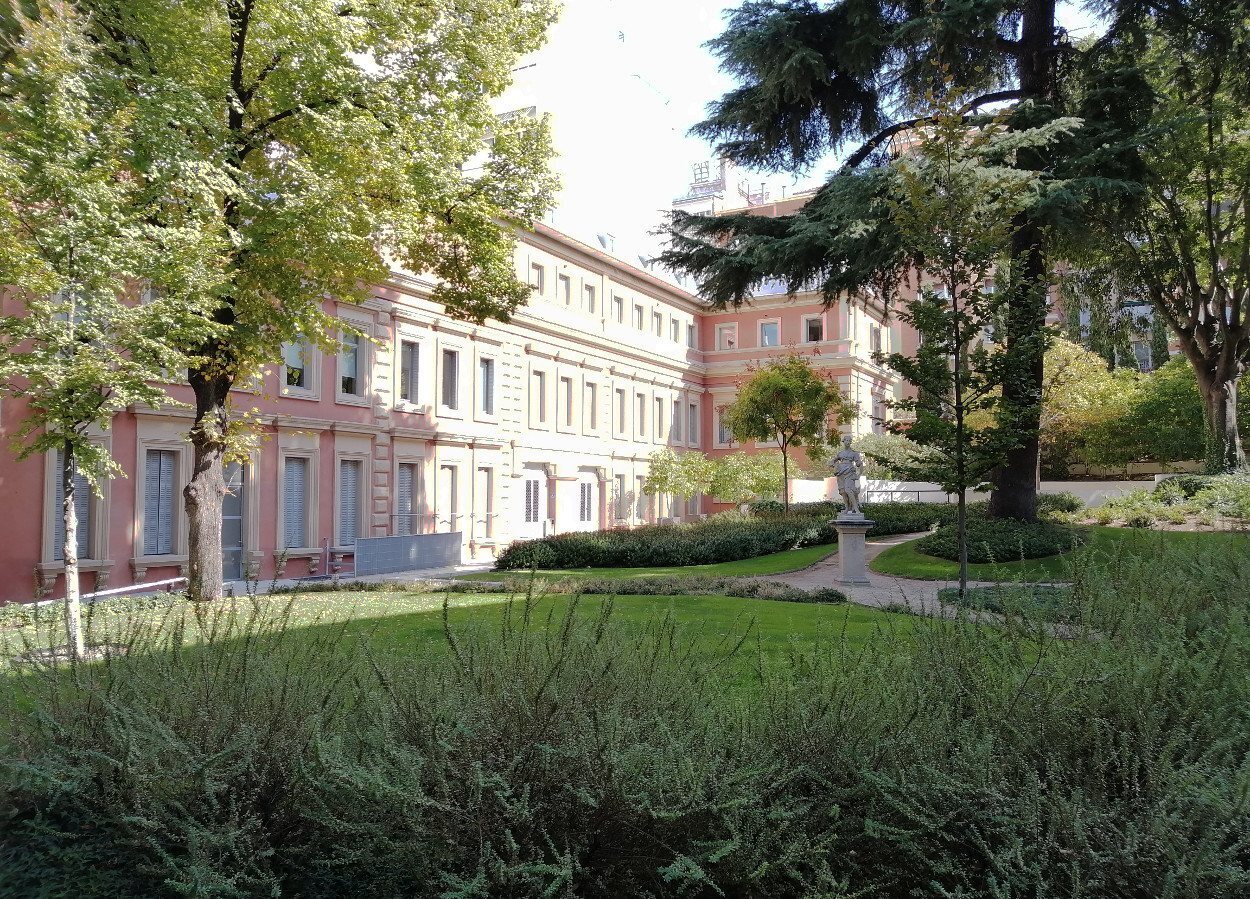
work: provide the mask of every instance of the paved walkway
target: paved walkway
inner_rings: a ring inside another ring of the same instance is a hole
[[[958,585],[958,581],[936,581],[911,579],[882,574],[869,570],[869,586],[847,586],[839,583],[840,567],[836,550],[831,556],[807,568],[793,572],[762,576],[756,579],[783,582],[806,589],[833,587],[845,593],[851,602],[876,608],[903,607],[918,614],[951,616],[955,613],[955,607],[938,603],[939,589]],[[867,541],[866,557],[869,562],[886,549],[924,536],[926,532],[881,537]],[[990,582],[970,581],[968,586],[989,586]]]

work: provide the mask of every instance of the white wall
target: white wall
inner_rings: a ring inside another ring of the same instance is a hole
[[[953,502],[956,498],[954,494],[945,494],[938,484],[923,482],[912,482],[866,479],[863,483],[865,502]],[[1135,490],[1152,489],[1153,481],[1042,481],[1041,492],[1047,494],[1069,492],[1078,496],[1089,506],[1095,507]],[[793,502],[810,502],[838,499],[836,479],[821,480],[791,480],[791,496]],[[989,496],[988,492],[969,491],[969,501],[987,500]]]

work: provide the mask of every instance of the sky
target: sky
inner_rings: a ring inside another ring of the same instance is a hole
[[[617,255],[637,264],[637,254],[653,255],[660,241],[648,233],[659,226],[673,199],[687,192],[692,163],[710,158],[713,150],[701,140],[687,136],[688,129],[704,117],[706,105],[734,86],[732,80],[718,71],[717,61],[703,44],[723,31],[725,13],[738,5],[737,0],[568,0],[543,49],[520,62],[513,87],[497,104],[501,112],[531,106],[551,116],[557,158],[552,163],[563,185],[547,224],[595,246],[598,233],[615,234]],[[816,167],[803,179],[771,174],[765,178],[775,194],[782,185],[799,188],[822,181],[831,164]],[[1090,21],[1072,4],[1065,4],[1060,19],[1071,29],[1087,29]]]

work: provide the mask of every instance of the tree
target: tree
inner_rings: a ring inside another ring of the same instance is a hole
[[[1246,466],[1246,455],[1237,419],[1239,381],[1250,366],[1250,112],[1250,92],[1242,72],[1250,46],[1247,3],[1197,4],[1192,17],[1168,23],[1125,41],[1139,56],[1157,96],[1149,129],[1143,129],[1144,199],[1132,217],[1102,219],[1104,256],[1152,302],[1156,314],[1176,336],[1182,353],[1194,370],[1203,401],[1208,466],[1221,472]]]
[[[1074,461],[1087,460],[1086,442],[1090,434],[1103,423],[1112,420],[1136,387],[1136,373],[1127,370],[1109,371],[1105,359],[1096,353],[1068,340],[1056,339],[1046,352],[1041,437],[1043,472],[1052,477],[1064,478],[1068,476],[1068,466]]]
[[[1004,299],[1003,382],[998,418],[1021,438],[995,473],[991,514],[1031,520],[1036,512],[1043,346],[1035,337],[1045,327],[1051,229],[1082,236],[1094,210],[1115,210],[1130,200],[1137,172],[1135,135],[1146,92],[1130,61],[1107,56],[1104,41],[1076,45],[1056,22],[1056,0],[1002,0],[998,2],[931,2],[927,0],[747,0],[731,17],[726,31],[710,45],[740,84],[711,106],[709,117],[693,129],[729,160],[765,170],[803,172],[830,151],[844,153],[842,165],[799,212],[775,219],[746,213],[720,216],[673,215],[665,264],[696,276],[703,294],[719,307],[747,302],[753,287],[768,279],[784,279],[792,292],[817,284],[826,305],[882,287],[906,250],[881,198],[889,189],[888,161],[928,120],[926,94],[950,76],[960,96],[959,113],[971,117],[994,104],[1003,105],[1008,126],[1024,130],[1070,114],[1082,118],[1085,127],[1055,143],[1022,149],[1012,163],[1023,170],[1056,174],[1069,185],[1019,213],[1006,263],[1012,292]],[[1176,6],[1112,0],[1097,6],[1115,34]]]
[[[1151,335],[1150,352],[1152,370],[1160,368],[1171,359],[1170,340],[1170,333],[1167,324],[1162,315],[1156,314],[1151,317],[1150,337]]]
[[[735,452],[715,457],[712,477],[706,492],[721,501],[736,504],[741,504],[757,498],[773,496],[784,491],[785,483],[780,453],[762,452],[753,453]]]
[[[200,298],[210,304],[211,338],[190,344],[189,382],[195,397],[192,476],[184,491],[189,523],[190,596],[198,600],[217,598],[222,590],[220,531],[224,460],[230,448],[230,389],[281,357],[282,343],[309,339],[332,351],[347,327],[325,312],[325,301],[362,302],[395,264],[436,278],[435,298],[452,315],[478,321],[507,317],[529,294],[512,269],[513,226],[525,226],[547,209],[554,182],[546,169],[550,150],[546,122],[521,115],[495,118],[490,101],[507,87],[516,58],[539,45],[554,12],[549,0],[307,0],[81,0],[92,39],[130,90],[143,141],[134,156],[135,177],[145,184],[168,184],[170,172],[202,189],[191,199],[206,216],[205,231],[225,242],[228,251],[209,270]]]
[[[0,390],[25,399],[29,413],[16,436],[19,458],[55,451],[60,459],[63,535],[60,547],[65,569],[65,611],[70,654],[76,658],[84,652],[79,593],[78,508],[90,498],[78,495],[79,474],[91,489],[121,472],[113,458],[91,438],[91,428],[107,428],[113,416],[135,402],[159,407],[167,398],[154,383],[163,368],[186,363],[169,338],[205,337],[203,316],[189,315],[185,296],[196,288],[198,264],[211,262],[215,246],[151,223],[160,201],[131,176],[133,108],[100,62],[71,6],[46,1],[29,17],[18,13],[7,24],[7,52],[4,57],[4,104],[0,111],[0,173],[4,187],[0,204],[0,280],[14,287],[20,308],[0,318]],[[132,292],[139,279],[157,279],[173,291],[141,305]]]
[[[915,421],[908,424],[908,436],[940,453],[949,465],[941,479],[944,489],[957,495],[956,531],[959,560],[961,597],[967,588],[966,492],[984,480],[1017,444],[1017,433],[1000,423],[974,430],[968,420],[977,413],[995,411],[1005,399],[1002,387],[1011,377],[1009,352],[990,339],[1005,298],[1019,294],[1014,285],[1001,282],[1005,272],[1015,277],[1019,270],[1000,266],[1000,261],[1014,244],[1022,224],[1021,214],[1043,194],[1060,186],[1029,170],[1015,167],[1009,162],[1022,153],[1048,145],[1078,125],[1074,120],[1056,119],[1037,129],[1009,130],[996,120],[968,123],[951,95],[934,98],[935,109],[914,150],[895,161],[896,191],[888,206],[902,245],[909,249],[904,265],[917,273],[918,293],[901,308],[900,318],[914,326],[922,339],[914,357],[893,353],[883,360],[917,389],[917,398],[895,404],[915,411]],[[1017,337],[1017,349],[1026,338],[1042,347],[1045,334]]]
[[[827,445],[831,416],[837,424],[854,416],[857,410],[855,405],[844,400],[833,381],[818,374],[804,356],[792,355],[785,358],[773,360],[755,370],[740,388],[734,402],[724,411],[724,421],[737,441],[776,442],[781,452],[783,485],[782,491],[784,510],[789,511],[789,489],[790,452],[795,447]]]
[[[714,477],[715,461],[699,452],[685,452],[678,454],[666,448],[652,453],[644,488],[646,494],[669,494],[675,496],[691,496],[708,492]]]

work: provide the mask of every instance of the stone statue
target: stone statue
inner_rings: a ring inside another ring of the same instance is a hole
[[[839,491],[844,508],[844,514],[851,514],[862,517],[862,510],[860,505],[861,477],[864,467],[864,456],[851,448],[852,436],[842,436],[842,448],[833,459],[830,465],[837,479]]]

